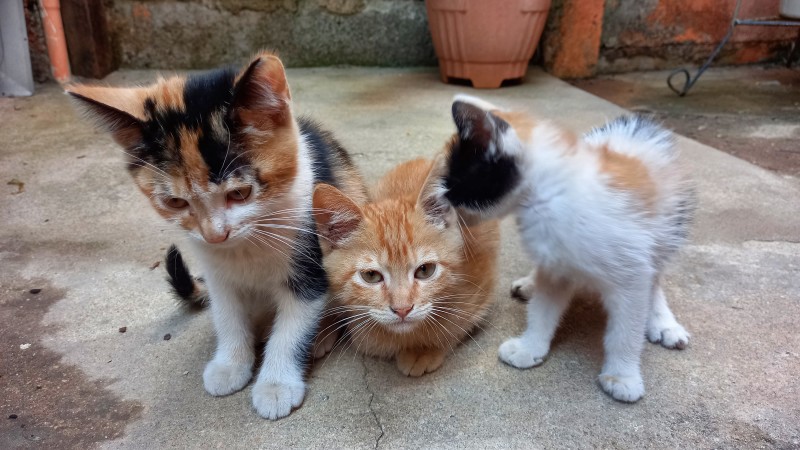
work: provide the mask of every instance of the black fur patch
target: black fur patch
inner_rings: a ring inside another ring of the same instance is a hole
[[[288,281],[289,287],[296,296],[305,300],[312,300],[318,298],[326,293],[328,288],[327,277],[322,264],[322,254],[317,235],[315,223],[310,213],[305,226],[308,232],[298,232],[296,246],[298,250],[293,254],[292,273]],[[323,183],[338,185],[335,174],[337,168],[351,164],[348,155],[338,142],[334,139],[329,132],[323,130],[314,122],[307,118],[301,118],[299,122],[300,130],[305,137],[314,176],[314,184]]]
[[[187,77],[183,94],[185,110],[181,111],[172,109],[165,110],[157,108],[155,99],[146,99],[144,106],[148,119],[144,124],[144,148],[150,163],[162,168],[172,163],[180,164],[180,131],[184,129],[201,135],[198,141],[199,151],[209,170],[210,182],[221,183],[227,174],[248,163],[244,158],[237,158],[239,150],[232,142],[230,132],[234,127],[229,111],[233,98],[233,90],[236,70],[232,68],[225,68]],[[212,126],[211,118],[213,114],[220,114],[228,132],[220,136]]]
[[[335,185],[336,181],[334,173],[334,163],[333,159],[343,154],[349,163],[349,157],[339,143],[333,138],[329,132],[321,129],[317,123],[308,118],[303,117],[298,120],[300,131],[304,136],[310,153],[315,184],[320,182]]]
[[[204,307],[207,299],[204,293],[197,290],[196,281],[189,271],[180,253],[174,244],[172,245],[167,252],[165,259],[165,268],[168,274],[168,280],[177,296],[181,299],[183,304],[194,309],[199,309]]]
[[[316,227],[310,213],[306,227],[307,231],[298,232],[294,245],[296,249],[292,258],[292,270],[287,282],[290,289],[298,298],[309,301],[317,299],[325,294],[328,288],[327,276],[322,264],[322,253],[316,233]]]
[[[302,368],[304,372],[308,372],[311,366],[312,350],[317,331],[319,327],[316,322],[309,331],[302,339],[302,344],[294,348],[293,357],[294,361]]]
[[[453,107],[453,115],[460,132],[452,144],[448,159],[448,173],[445,179],[446,197],[454,206],[479,209],[493,206],[518,185],[521,176],[515,160],[496,149],[491,156],[487,150],[491,145],[499,145],[499,136],[508,128],[508,124],[501,119],[475,107],[461,102],[454,102]]]

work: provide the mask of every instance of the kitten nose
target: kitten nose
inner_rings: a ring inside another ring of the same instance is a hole
[[[390,308],[394,313],[402,319],[405,319],[408,314],[412,311],[413,307],[413,305],[409,307],[400,308],[394,309],[396,308]]]
[[[207,242],[211,244],[215,244],[220,243],[226,241],[229,235],[230,231],[229,229],[225,229],[218,233],[214,233],[204,234],[204,238]]]

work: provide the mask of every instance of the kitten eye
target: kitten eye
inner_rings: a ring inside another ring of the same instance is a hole
[[[427,279],[431,277],[435,273],[436,269],[436,263],[426,263],[419,266],[414,273],[414,277],[417,279]]]
[[[246,187],[238,188],[228,192],[227,195],[227,199],[231,201],[238,202],[244,201],[251,195],[252,191],[252,187],[248,186]]]
[[[165,200],[165,204],[170,208],[175,209],[183,209],[187,207],[189,203],[185,199],[177,197],[170,197]]]
[[[383,281],[383,276],[380,272],[372,270],[367,270],[359,272],[361,277],[366,283],[372,284],[376,284]]]

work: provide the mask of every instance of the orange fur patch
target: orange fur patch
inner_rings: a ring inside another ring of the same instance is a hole
[[[264,196],[275,196],[288,192],[298,172],[298,148],[297,131],[294,124],[278,129],[262,143],[260,138],[250,137],[247,146],[251,151],[252,164],[259,170],[260,181],[267,184],[267,189],[262,192]]]
[[[202,129],[190,130],[182,128],[179,133],[180,139],[179,150],[183,163],[182,167],[187,177],[194,182],[201,186],[205,186],[208,182],[209,175],[207,166],[200,152],[198,143],[202,135]]]
[[[629,192],[641,201],[646,212],[653,212],[656,202],[657,192],[655,184],[652,179],[647,168],[642,162],[637,159],[614,151],[604,146],[600,153],[600,171],[608,175],[610,181],[609,183],[612,188]]]
[[[149,97],[153,99],[157,108],[161,111],[173,110],[176,111],[185,111],[184,92],[186,78],[177,76],[166,79],[159,79],[155,85],[148,89]]]
[[[446,316],[447,320],[433,317],[415,327],[411,332],[400,334],[380,326],[366,326],[356,333],[357,351],[381,357],[396,357],[402,352],[420,353],[446,351],[463,339],[491,304],[495,275],[499,235],[497,222],[487,222],[467,229],[453,225],[442,230],[428,223],[418,202],[418,198],[433,164],[431,160],[415,160],[400,165],[385,175],[372,191],[372,201],[361,208],[365,221],[343,248],[326,251],[324,263],[330,280],[332,298],[337,298],[342,306],[381,308],[405,308],[435,300],[440,305],[460,312],[449,314],[440,309],[437,314]],[[385,271],[393,282],[380,288],[367,288],[353,281],[358,266],[365,259],[379,262],[381,270]],[[428,254],[435,254],[441,271],[438,280],[429,284],[408,279],[419,264],[429,262],[415,259]],[[366,319],[353,317],[348,329],[355,330]],[[336,205],[315,202],[315,207]]]
[[[122,89],[102,86],[82,85],[73,85],[67,87],[67,91],[90,99],[96,102],[101,103],[128,114],[140,120],[146,120],[144,106],[144,102],[147,97],[148,93],[145,88],[140,88]]]
[[[533,130],[537,124],[537,121],[532,117],[526,113],[515,111],[502,111],[496,110],[491,112],[510,124],[522,141],[528,141],[530,138]]]

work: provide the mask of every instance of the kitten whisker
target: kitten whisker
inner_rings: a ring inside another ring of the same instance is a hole
[[[358,331],[363,329],[367,326],[377,322],[368,317],[367,317],[354,327],[348,327],[348,330],[343,334],[343,338],[350,342],[340,351],[340,354],[337,359],[337,364],[341,357],[352,345],[353,339]]]
[[[322,239],[328,240],[327,237],[323,236],[316,232],[309,229],[291,226],[287,225],[275,224],[271,224],[257,223],[256,226],[259,227],[278,229],[289,229],[294,230],[305,233],[312,234]]]
[[[249,235],[258,241],[266,245],[273,250],[277,252],[287,259],[287,260],[291,260],[290,256],[270,243],[268,239],[259,236],[254,234]]]
[[[488,356],[485,350],[477,341],[473,336],[462,327],[456,323],[448,319],[445,316],[431,310],[431,314],[442,319],[443,319],[457,327],[463,331],[481,350],[484,354]],[[455,339],[455,336],[448,330],[446,331],[450,332]],[[456,340],[459,341],[461,340]]]
[[[493,324],[487,320],[482,315],[466,312],[466,311],[449,308],[443,309],[445,308],[434,307],[440,312],[446,314],[450,314],[459,319],[468,321],[473,325],[481,330],[482,332],[489,333],[489,331],[485,329],[481,326],[481,323],[491,326],[495,330],[499,331],[499,329]]]
[[[438,330],[441,329],[451,334],[444,325],[439,322],[434,316],[430,315],[426,319],[426,320],[430,319],[432,324],[436,325],[431,328],[440,343],[441,347],[442,348],[448,348],[453,356],[455,356],[454,346],[444,333],[439,336]],[[444,338],[444,341],[440,340]],[[456,338],[456,344],[458,341]],[[447,345],[441,345],[442,343]]]
[[[324,332],[332,327],[337,326],[333,330],[328,332],[321,340],[323,340],[329,336],[332,333],[349,324],[354,321],[369,315],[369,313],[362,313],[353,316],[349,316],[342,319],[338,320],[332,324],[317,332],[317,336],[321,335]]]
[[[122,150],[123,153],[134,159],[139,161],[146,166],[139,166],[144,167],[150,168],[153,172],[162,176],[167,179],[171,178],[164,170],[145,160],[127,151]]]
[[[290,249],[298,253],[308,261],[322,268],[322,266],[315,256],[308,252],[309,249],[301,245],[296,245],[299,243],[281,235],[263,230],[253,230],[254,235],[260,235],[266,238],[272,238],[276,242],[286,245]],[[289,256],[282,252],[282,254],[289,258]]]

